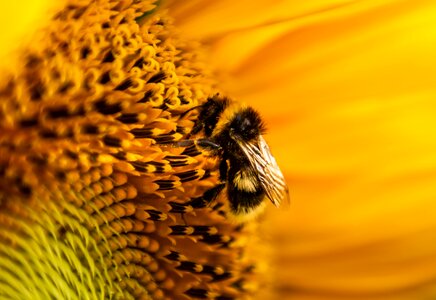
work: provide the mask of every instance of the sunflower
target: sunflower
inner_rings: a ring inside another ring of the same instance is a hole
[[[35,2],[27,6],[9,4],[3,10],[2,63],[8,70],[2,80],[1,125],[2,161],[0,241],[8,246],[0,262],[9,271],[2,273],[1,292],[21,298],[34,297],[37,290],[40,298],[153,297],[251,297],[278,299],[431,299],[435,296],[436,248],[433,242],[436,159],[434,84],[436,36],[436,5],[430,1],[341,1],[301,3],[294,1],[197,1],[164,1],[157,3],[145,1],[97,1],[92,11],[85,0],[75,4]],[[156,149],[147,139],[177,139],[191,128],[196,115],[180,118],[180,114],[219,91],[258,109],[268,125],[267,139],[291,187],[291,207],[287,210],[268,209],[261,231],[256,221],[242,227],[225,221],[225,198],[214,208],[204,207],[202,196],[216,181],[216,163],[199,155],[185,156],[180,149]],[[101,34],[111,34],[111,47],[94,38],[97,28]],[[138,195],[145,195],[156,202],[135,206]],[[180,166],[170,179],[157,170],[168,169]],[[158,117],[164,100],[170,115]],[[150,107],[138,104],[148,91]],[[198,223],[192,224],[192,212],[198,213]],[[140,64],[133,75],[125,70]],[[262,264],[270,265],[262,277]],[[33,44],[15,45],[24,40]],[[137,24],[149,32],[145,36]],[[148,233],[133,236],[131,232]],[[156,203],[163,198],[166,205]],[[143,47],[159,44],[163,47]]]

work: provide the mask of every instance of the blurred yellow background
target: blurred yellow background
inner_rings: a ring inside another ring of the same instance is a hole
[[[224,90],[234,98],[252,105],[262,113],[269,129],[267,139],[288,181],[291,193],[291,207],[287,210],[270,209],[266,224],[265,237],[272,244],[273,280],[277,299],[434,299],[436,295],[436,70],[436,1],[300,1],[282,0],[268,1],[189,0],[164,2],[183,36],[202,41],[210,53],[208,63],[216,69]],[[9,65],[13,50],[46,20],[44,16],[61,1],[28,1],[18,4],[0,3],[0,60],[2,65]]]

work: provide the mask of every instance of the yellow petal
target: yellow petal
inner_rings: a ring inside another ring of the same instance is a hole
[[[60,6],[66,1],[44,0],[24,0],[22,1],[2,1],[0,4],[0,67],[5,68],[11,67],[12,64],[11,59],[17,59],[17,54],[13,52],[21,47],[24,41],[28,41],[38,28],[42,28],[50,21],[50,17],[55,8]]]
[[[167,3],[170,13],[174,16],[176,24],[187,36],[200,39],[206,39],[218,36],[226,35],[230,32],[241,31],[271,24],[297,19],[319,12],[327,11],[348,5],[354,1],[348,0],[336,0],[327,2],[323,1],[317,1],[303,2],[287,0],[271,1],[262,0],[252,1],[247,0],[237,1],[226,0],[212,1],[197,0],[191,1],[176,1],[172,0]]]

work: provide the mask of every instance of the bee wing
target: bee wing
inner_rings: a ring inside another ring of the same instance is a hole
[[[267,196],[275,206],[279,206],[282,200],[285,199],[288,203],[289,199],[289,194],[287,185],[285,181],[284,177],[264,138],[260,134],[257,144],[255,143],[245,142],[241,140],[237,140],[239,145],[247,157],[251,165],[257,173],[260,183]]]

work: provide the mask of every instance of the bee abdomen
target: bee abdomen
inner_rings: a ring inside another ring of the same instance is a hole
[[[233,183],[237,189],[246,192],[253,193],[257,192],[259,188],[259,184],[258,180],[256,176],[253,172],[244,170],[245,169],[242,169],[236,173],[233,179]]]

